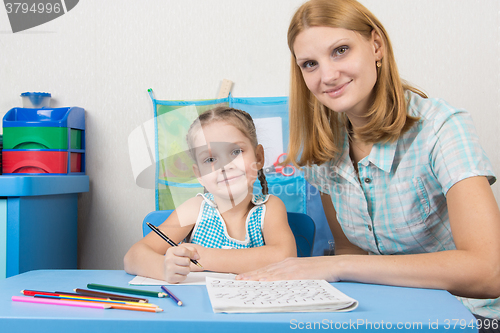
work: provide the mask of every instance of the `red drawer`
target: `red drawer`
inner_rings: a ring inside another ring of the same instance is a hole
[[[70,153],[70,172],[81,172],[82,170],[82,154],[80,153]]]
[[[3,174],[12,173],[27,173],[31,174],[36,173],[47,173],[66,174],[68,171],[68,151],[7,151],[3,150]]]

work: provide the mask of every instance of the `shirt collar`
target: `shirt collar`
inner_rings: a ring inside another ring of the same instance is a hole
[[[332,164],[336,166],[335,170],[338,174],[352,183],[356,184],[356,180],[357,176],[351,161],[349,153],[349,142],[348,138],[347,131],[344,131],[343,147],[341,153],[338,157],[336,161]]]
[[[374,144],[370,153],[368,157],[368,161],[387,173],[390,173],[394,160],[394,158],[398,142],[397,140],[390,142],[379,142]]]
[[[369,155],[359,162],[365,166],[367,166],[370,162],[387,173],[391,171],[394,160],[395,153],[397,148],[398,140],[391,142],[379,142],[374,144]],[[345,132],[342,152],[337,161],[337,164],[340,168],[339,173],[345,178],[352,177],[354,170],[349,154],[349,142],[347,134]]]

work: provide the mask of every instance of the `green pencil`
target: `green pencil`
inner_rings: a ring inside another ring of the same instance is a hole
[[[163,292],[157,292],[145,290],[142,290],[127,288],[111,286],[92,283],[87,285],[87,288],[92,289],[107,291],[118,292],[126,293],[152,297],[157,297],[161,298],[164,297],[168,297],[168,294],[167,294]]]

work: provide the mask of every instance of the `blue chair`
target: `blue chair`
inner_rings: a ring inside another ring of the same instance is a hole
[[[297,253],[297,257],[308,257],[312,256],[315,234],[315,224],[312,218],[307,215],[302,213],[298,213],[288,212],[288,222],[291,229],[294,235],[296,243]]]
[[[143,232],[143,236],[146,236],[149,232],[153,231],[147,226],[146,222],[148,222],[155,226],[158,226],[164,222],[170,215],[173,211],[174,210],[156,210],[158,211],[153,211],[151,212],[144,218],[142,226]]]
[[[296,242],[297,254],[298,257],[308,257],[312,255],[315,233],[315,224],[311,217],[310,218],[307,214],[287,212],[289,225],[295,237]],[[154,211],[150,213],[144,218],[142,226],[143,232],[143,236],[145,236],[152,230],[147,226],[146,221],[158,227],[162,223],[169,217],[173,210],[160,210],[158,211]]]

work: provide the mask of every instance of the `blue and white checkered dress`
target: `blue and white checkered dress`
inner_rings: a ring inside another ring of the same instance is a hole
[[[201,205],[200,212],[192,233],[190,240],[191,243],[198,244],[210,248],[233,249],[238,249],[258,247],[265,245],[262,233],[264,225],[264,220],[266,209],[265,205],[270,195],[254,195],[251,202],[255,205],[250,211],[246,220],[246,233],[245,240],[238,240],[233,238],[228,235],[226,225],[216,205],[212,194],[208,193],[206,194],[200,194],[204,199]]]
[[[337,219],[350,242],[372,254],[402,254],[425,253],[456,249],[451,231],[446,200],[446,192],[456,183],[466,178],[476,176],[486,176],[491,184],[496,180],[491,163],[480,145],[471,116],[466,111],[455,109],[441,99],[425,99],[411,92],[407,92],[409,114],[420,118],[419,122],[395,142],[378,143],[374,144],[370,154],[358,162],[359,180],[349,156],[349,142],[345,133],[343,154],[336,159],[323,164],[305,168],[305,178],[321,191],[330,195],[337,214]],[[500,300],[488,301],[489,311],[480,311],[478,306],[469,304],[469,308],[474,312],[489,318],[500,318]],[[487,300],[473,300],[482,302]]]

